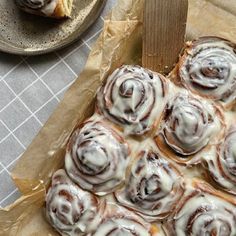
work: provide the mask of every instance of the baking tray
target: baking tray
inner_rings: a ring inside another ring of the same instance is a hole
[[[97,19],[107,0],[74,0],[74,5],[71,18],[67,19],[59,20],[42,17],[33,15],[23,12],[16,7],[13,0],[0,0],[0,50],[8,53],[24,55],[37,55],[47,53],[64,47],[70,44],[74,41]]]

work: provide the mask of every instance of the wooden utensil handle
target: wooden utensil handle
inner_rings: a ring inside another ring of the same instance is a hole
[[[169,73],[177,59],[182,47],[184,42],[186,25],[188,4],[188,0],[146,0],[144,6],[144,18],[143,41],[143,53],[142,60],[143,66],[155,71],[160,72],[165,74]]]

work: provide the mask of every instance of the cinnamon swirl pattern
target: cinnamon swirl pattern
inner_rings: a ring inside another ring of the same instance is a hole
[[[113,204],[108,204],[105,214],[102,221],[97,229],[95,233],[91,234],[93,236],[157,236],[162,234],[158,234],[159,229],[153,226],[153,227],[149,224],[144,221],[144,220],[133,213],[124,209]]]
[[[89,190],[99,195],[103,195],[112,191],[124,181],[127,164],[129,160],[128,156],[129,154],[129,150],[128,146],[122,137],[115,131],[108,126],[101,122],[89,121],[80,128],[76,130],[72,136],[67,149],[67,153],[65,159],[65,167],[68,174],[72,180],[78,184],[84,189]]]
[[[127,179],[127,183],[126,187],[122,190],[118,190],[115,194],[117,200],[123,205],[129,208],[135,210],[139,214],[145,219],[150,222],[162,219],[168,216],[173,210],[176,204],[179,200],[184,192],[184,188],[183,179],[180,173],[172,164],[167,161],[158,153],[151,151],[142,151],[132,165],[129,177]]]
[[[44,7],[52,1],[50,0],[16,0],[16,1],[19,5],[27,7],[33,9],[40,9]]]
[[[180,93],[171,100],[170,100],[165,109],[161,126],[161,128],[156,139],[158,145],[163,152],[167,152],[174,157],[177,156],[177,160],[180,162],[184,162],[189,160],[190,155],[194,155],[208,145],[210,141],[214,141],[213,140],[213,136],[217,135],[214,139],[215,140],[220,134],[224,129],[224,125],[223,116],[219,108],[214,105],[200,99],[187,93]]]
[[[97,96],[98,103],[97,104],[99,112],[103,114],[108,119],[124,128],[125,133],[135,135],[141,135],[145,133],[155,126],[162,112],[165,103],[165,99],[167,91],[167,85],[165,79],[162,75],[155,73],[138,66],[133,66],[125,65],[115,71],[109,76],[105,85],[100,91]]]
[[[70,15],[72,8],[72,4],[73,0],[15,0],[16,3],[19,8],[26,12],[38,15],[42,15],[44,16],[58,18],[62,18]]]
[[[213,99],[218,101],[222,101],[226,106],[235,101],[236,95],[236,55],[235,51],[236,45],[226,40],[215,37],[204,37],[187,44],[186,50],[179,64],[179,75],[182,82],[187,88],[199,94]]]
[[[62,235],[69,235],[73,236],[78,235],[83,235],[94,231],[101,221],[102,220],[101,215],[105,208],[104,202],[100,202],[95,196],[90,193],[83,190],[73,183],[67,176],[64,170],[61,169],[54,173],[52,179],[52,183],[51,187],[48,192],[46,198],[46,214],[48,219],[54,228]]]
[[[178,207],[173,216],[169,221],[166,228],[170,236],[213,236],[232,236],[236,235],[236,203],[233,199],[226,197],[221,193],[217,192],[211,188],[208,184],[196,182],[194,185],[194,189],[186,196],[182,199]]]
[[[231,127],[231,129],[230,129],[225,137],[222,142],[217,145],[213,146],[211,152],[206,155],[205,156],[205,161],[204,163],[212,179],[222,188],[227,191],[236,195],[236,127]]]

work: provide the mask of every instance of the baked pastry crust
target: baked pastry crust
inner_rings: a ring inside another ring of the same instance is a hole
[[[176,94],[173,98],[171,98],[164,109],[162,118],[155,140],[159,149],[168,157],[180,164],[195,164],[200,162],[202,157],[202,153],[207,152],[212,144],[217,143],[223,137],[225,129],[225,122],[223,112],[221,108],[215,104],[209,101],[205,101],[201,98],[185,91]]]
[[[125,235],[132,236],[138,236],[136,235],[145,236],[161,236],[162,229],[156,226],[150,224],[146,222],[140,217],[133,212],[129,211],[126,209],[113,203],[108,203],[105,210],[102,221],[99,225],[96,231],[90,235],[88,236],[103,236],[118,235],[127,236]]]
[[[137,66],[124,65],[116,70],[109,76],[105,85],[99,90],[97,97],[97,104],[98,112],[104,115],[107,119],[120,126],[126,134],[140,136],[156,128],[166,101],[166,97],[168,89],[168,85],[166,79],[162,75],[141,67]]]
[[[64,170],[60,169],[53,174],[51,187],[48,191],[46,198],[46,214],[49,221],[56,230],[62,235],[83,235],[91,232],[95,230],[102,220],[102,213],[105,208],[105,202],[100,200],[94,195],[90,193],[85,191],[71,181]]]
[[[212,37],[189,42],[180,61],[169,77],[172,81],[159,74],[138,66],[124,65],[116,70],[108,76],[107,80],[97,93],[97,101],[95,111],[91,118],[74,129],[68,142],[65,158],[65,169],[71,184],[78,187],[78,197],[82,193],[86,195],[106,202],[96,229],[86,231],[85,235],[90,236],[112,235],[169,236],[236,236],[236,203],[235,199],[236,189],[236,127],[235,111],[229,109],[236,99],[232,90],[236,77],[232,77],[236,72],[232,44],[226,40]],[[206,90],[194,88],[191,79],[196,80],[200,83],[206,83]],[[209,83],[219,85],[212,90],[207,87]],[[181,77],[186,71],[190,72],[185,78]],[[80,231],[77,236],[84,236]],[[194,51],[199,45],[196,55]],[[164,227],[166,234],[163,233],[162,227]],[[222,52],[222,61],[219,53]],[[228,89],[232,92],[224,92]],[[55,181],[53,177],[52,187]]]
[[[202,165],[206,168],[208,178],[210,182],[213,181],[212,185],[216,184],[216,188],[217,187],[221,189],[232,194],[236,195],[236,151],[235,153],[236,147],[236,126],[231,126],[228,130],[223,139],[219,142],[211,147],[208,153],[203,156],[203,160]]]
[[[206,235],[214,235],[221,236],[226,235],[232,236],[236,234],[236,203],[235,199],[226,195],[225,194],[214,189],[207,183],[197,179],[194,179],[192,182],[188,192],[183,197],[179,203],[177,208],[174,212],[170,219],[164,224],[166,232],[168,236],[199,235],[199,236]]]
[[[149,150],[145,150],[140,152],[137,157],[133,161],[126,179],[126,184],[124,188],[116,191],[115,196],[118,202],[129,209],[131,209],[148,221],[153,222],[167,218],[171,213],[182,196],[184,192],[184,180],[179,170],[171,163],[163,157],[160,153]]]
[[[70,17],[71,15],[72,8],[73,4],[73,0],[15,0],[18,7],[24,11],[32,14],[45,16],[46,17],[56,18],[59,19],[61,18]]]
[[[197,39],[190,42],[187,42],[182,55],[174,70],[170,74],[169,78],[176,83],[181,85],[199,95],[219,102],[226,108],[230,109],[235,104],[236,92],[236,56],[235,51],[236,45],[233,43],[225,39],[217,37],[212,37],[208,36]]]
[[[75,130],[69,142],[65,159],[65,169],[72,180],[83,188],[98,195],[106,195],[107,193],[112,192],[118,187],[124,183],[125,177],[124,173],[125,173],[129,159],[129,148],[123,137],[119,135],[117,131],[102,121],[97,121],[89,120]]]

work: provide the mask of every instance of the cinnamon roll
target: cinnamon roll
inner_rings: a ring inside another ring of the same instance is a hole
[[[89,190],[99,195],[103,195],[112,191],[124,182],[126,168],[129,160],[128,156],[129,154],[129,149],[127,144],[123,138],[114,130],[102,122],[96,121],[89,121],[74,132],[69,142],[65,159],[65,167],[68,174],[73,181],[78,184],[84,189]]]
[[[107,208],[102,221],[98,227],[96,231],[90,236],[157,236],[162,235],[161,233],[161,229],[155,226],[153,226],[144,221],[141,217],[139,217],[130,211],[127,210],[121,207],[119,207],[114,204],[108,204]]]
[[[165,102],[167,90],[167,85],[165,79],[162,75],[152,72],[139,66],[124,65],[113,72],[108,78],[106,84],[102,87],[97,96],[97,105],[99,112],[103,114],[109,120],[121,126],[126,134],[141,135],[155,127],[161,115]]]
[[[26,12],[33,14],[40,15],[48,17],[56,18],[60,18],[69,17],[71,14],[73,2],[73,0],[15,0],[16,3],[19,8]]]
[[[197,181],[195,181],[193,185],[194,189],[189,192],[187,196],[183,197],[181,201],[173,215],[168,221],[166,225],[166,230],[169,236],[193,236],[232,236],[236,235],[236,201],[215,190],[208,184]]]
[[[204,160],[203,164],[207,169],[208,173],[215,183],[226,191],[230,193],[232,193],[236,195],[236,126],[234,126],[228,131],[225,137],[222,142],[212,147],[212,148],[211,152],[210,152],[204,156]]]
[[[187,93],[179,93],[172,99],[168,103],[164,111],[163,119],[161,123],[161,127],[156,138],[156,143],[161,150],[176,161],[180,163],[185,163],[189,161],[196,163],[199,161],[199,156],[194,156],[200,151],[207,147],[208,144],[215,142],[220,138],[224,130],[224,119],[220,109],[215,105]]]
[[[230,104],[235,102],[236,94],[236,45],[224,39],[216,37],[203,37],[196,40],[188,43],[186,47],[183,55],[179,62],[178,69],[178,74],[183,85],[187,88],[199,94],[199,95],[213,99],[217,101],[221,101],[226,106],[230,106]]]
[[[127,183],[124,189],[118,190],[115,194],[117,200],[123,205],[129,208],[134,210],[145,219],[150,222],[162,219],[168,216],[173,210],[176,204],[180,199],[184,192],[183,179],[180,173],[171,163],[166,160],[158,153],[151,151],[142,151],[132,165],[130,173],[127,179]]]
[[[78,235],[83,235],[91,232],[95,230],[100,223],[102,219],[101,215],[102,215],[105,208],[105,203],[98,200],[95,196],[90,193],[83,190],[73,183],[67,176],[64,170],[61,169],[54,173],[52,179],[52,183],[51,187],[48,192],[46,198],[46,214],[49,221],[54,228],[62,235],[71,235],[73,236]]]

